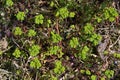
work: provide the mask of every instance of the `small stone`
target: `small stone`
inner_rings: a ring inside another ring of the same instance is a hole
[[[1,16],[5,16],[5,13],[3,12],[2,11]]]

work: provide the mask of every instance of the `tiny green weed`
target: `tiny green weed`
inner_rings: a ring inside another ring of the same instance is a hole
[[[96,75],[92,75],[91,78],[91,80],[97,80],[97,76]]]
[[[63,73],[65,71],[65,67],[63,66],[62,65],[61,61],[57,60],[55,63],[54,73],[59,74]]]
[[[51,36],[52,40],[53,43],[57,43],[62,40],[62,37],[58,34],[53,33],[55,32],[51,32]]]
[[[32,37],[36,35],[36,31],[32,29],[29,30],[27,35],[29,36],[27,37]]]
[[[35,17],[35,24],[43,24],[44,16],[41,14],[37,15]]]
[[[21,55],[21,51],[17,48],[16,48],[13,54],[13,56],[16,56],[14,57],[19,58]]]
[[[64,8],[61,8],[57,11],[56,16],[59,16],[63,18],[64,19],[68,17],[69,16],[69,12],[67,8],[66,7],[62,7]]]
[[[27,50],[29,50],[30,56],[37,56],[35,55],[39,54],[40,50],[40,46],[38,45],[33,45]]]
[[[70,41],[69,45],[73,48],[75,48],[79,45],[78,38],[73,37]]]
[[[112,78],[114,74],[114,71],[112,70],[107,70],[106,69],[105,74],[110,80],[111,76]]]
[[[15,27],[13,30],[14,35],[20,35],[18,36],[22,35],[23,32],[21,28],[19,27]]]
[[[42,65],[38,58],[34,58],[30,63],[30,67],[33,68],[39,69]]]
[[[98,45],[102,38],[101,35],[94,33],[93,33],[89,39],[95,46]]]
[[[23,21],[24,20],[26,15],[25,14],[24,12],[19,11],[16,15],[17,20]]]
[[[106,7],[103,12],[103,17],[106,21],[107,19],[111,22],[115,21],[115,18],[119,15],[115,8],[110,7]]]
[[[9,6],[13,6],[13,4],[14,4],[12,0],[6,0],[6,5]]]
[[[94,32],[94,28],[91,23],[87,23],[84,27],[84,33],[87,34],[92,34]]]
[[[84,46],[81,53],[78,54],[82,60],[84,60],[88,57],[87,56],[89,49],[87,46]]]

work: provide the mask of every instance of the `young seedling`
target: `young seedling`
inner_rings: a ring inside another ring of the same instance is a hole
[[[42,65],[39,59],[38,58],[34,58],[30,63],[30,67],[32,68],[39,69]]]
[[[108,78],[109,80],[112,76],[113,78],[114,72],[113,70],[107,70],[106,69],[105,74]]]
[[[115,18],[118,17],[119,14],[118,13],[116,9],[112,7],[106,7],[103,12],[103,19],[105,20],[109,20],[111,22],[115,21]]]
[[[32,29],[29,30],[27,35],[29,36],[27,37],[34,37],[36,35],[36,31]]]
[[[32,45],[28,50],[30,54],[30,56],[37,56],[39,54],[40,50],[40,46],[38,45]]]
[[[71,46],[69,47],[75,48],[79,45],[78,38],[73,37],[70,41],[69,45]]]
[[[55,32],[51,32],[51,36],[53,43],[57,43],[62,40],[62,37],[58,34],[53,33]]]
[[[19,58],[21,55],[21,51],[17,48],[16,48],[13,54],[13,56],[16,56],[14,57]]]
[[[37,15],[35,17],[35,24],[43,24],[44,16],[41,14]]]
[[[67,8],[68,7],[65,7],[61,8],[57,11],[56,16],[58,17],[59,16],[64,19],[68,17],[69,16],[69,12]]]
[[[86,46],[84,46],[81,52],[78,54],[82,60],[86,60],[88,54],[87,54],[90,49]]]
[[[6,0],[6,5],[9,6],[13,6],[13,4],[14,4],[12,0]]]
[[[17,21],[18,20],[23,21],[25,18],[25,13],[20,11],[16,14]]]
[[[65,71],[65,67],[63,66],[62,65],[61,61],[57,60],[55,63],[54,73],[59,75],[60,74],[64,72]]]
[[[23,34],[21,33],[23,33],[21,28],[19,27],[15,27],[13,30],[14,35],[19,35],[19,36]]]

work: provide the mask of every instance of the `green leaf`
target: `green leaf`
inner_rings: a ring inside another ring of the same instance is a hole
[[[97,17],[96,15],[96,19],[99,24],[102,20],[102,18],[101,17]]]
[[[61,49],[58,55],[58,58],[61,58],[64,54]]]
[[[103,78],[102,76],[101,80],[105,80],[104,76]]]
[[[58,80],[57,77],[51,76],[50,80]]]
[[[85,73],[85,70],[80,70],[80,73],[83,74]]]
[[[12,0],[6,0],[6,5],[8,6],[12,6],[14,4]]]
[[[3,53],[0,49],[0,57]]]
[[[112,7],[109,7],[108,10],[111,16],[115,17],[119,16],[119,15],[116,9]]]
[[[80,58],[83,60],[85,60],[87,58],[87,54],[89,50],[90,49],[86,46],[84,46],[82,50],[79,54]]]
[[[89,39],[92,43],[93,42],[94,45],[98,45],[102,38],[101,35],[94,33],[93,33]]]
[[[106,70],[105,73],[105,75],[109,78],[113,77],[114,73],[114,71],[112,70]]]
[[[21,28],[19,27],[15,27],[15,29],[13,29],[14,36],[15,35],[22,35],[22,33],[23,33]]]
[[[41,64],[38,58],[34,58],[30,63],[30,67],[38,69],[41,67]]]
[[[53,33],[55,32],[51,32],[51,35],[53,43],[57,43],[62,40],[62,37],[58,34]]]
[[[54,73],[59,74],[63,73],[65,71],[65,67],[63,66],[62,65],[61,61],[57,60],[55,63]]]
[[[39,45],[33,45],[29,48],[30,56],[36,56],[38,53],[39,55],[40,49]]]
[[[113,55],[115,58],[119,58],[120,60],[120,53],[114,53]]]
[[[20,11],[19,11],[16,16],[17,20],[23,21],[25,17],[25,13]]]
[[[57,55],[60,59],[64,53],[63,53],[61,48],[58,46],[52,46],[49,48],[49,52],[48,50],[47,55]]]
[[[55,3],[52,1],[50,3],[50,7],[53,7]]]
[[[97,76],[96,75],[92,75],[91,78],[91,80],[97,80]]]
[[[52,23],[50,19],[48,19],[47,22],[49,24],[51,24]]]
[[[110,16],[109,11],[107,10],[105,10],[103,14],[104,15],[104,19],[107,20]]]
[[[47,22],[47,27],[50,27],[51,22],[52,23],[50,19],[48,19]]]
[[[75,13],[74,12],[70,12],[69,17],[73,18],[75,15]]]
[[[28,37],[32,37],[36,35],[36,34],[35,30],[31,29],[28,31]]]
[[[44,16],[41,14],[37,15],[35,17],[35,23],[38,24],[43,24]]]
[[[21,54],[20,50],[17,48],[16,48],[13,54],[13,56],[16,56],[14,57],[19,58]]]
[[[59,50],[61,50],[59,46],[53,46],[49,48],[49,51],[50,55],[56,54],[55,55],[57,54]]]
[[[86,70],[86,75],[91,75],[91,72],[88,70]]]
[[[75,29],[75,25],[70,25],[70,28]]]
[[[67,8],[66,7],[62,7],[64,8],[60,8],[56,13],[56,16],[59,16],[63,18],[64,19],[68,17],[69,16],[69,12]]]
[[[115,21],[115,18],[114,17],[110,17],[109,20],[111,22]]]
[[[111,7],[106,7],[103,11],[103,19],[107,20],[107,19],[111,22],[115,21],[115,18],[119,15],[116,9]]]
[[[91,23],[87,23],[84,27],[84,33],[87,34],[92,34],[94,32],[94,28]]]
[[[73,37],[70,41],[69,45],[71,46],[69,47],[75,48],[79,45],[78,38]]]

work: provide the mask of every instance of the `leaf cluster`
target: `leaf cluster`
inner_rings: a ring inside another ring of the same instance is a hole
[[[54,73],[59,74],[63,73],[65,71],[65,67],[63,66],[62,65],[61,61],[57,60],[55,63]]]

